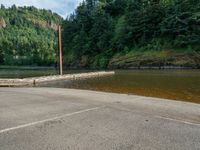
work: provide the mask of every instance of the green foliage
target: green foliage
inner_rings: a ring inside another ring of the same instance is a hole
[[[161,39],[154,39],[146,45],[142,47],[140,47],[144,50],[154,50],[155,51],[162,50],[162,45],[165,45],[163,44]]]
[[[19,7],[13,6],[7,9],[1,4],[0,15],[0,64],[13,65],[51,65],[55,63],[57,58],[56,47],[56,36],[55,32],[56,24],[63,24],[63,46],[64,62],[66,66],[73,66],[106,68],[116,54],[125,55],[132,53],[144,53],[144,62],[146,62],[145,58],[152,60],[155,55],[150,55],[150,53],[159,53],[164,50],[170,50],[174,52],[177,51],[187,51],[195,54],[200,51],[200,0],[84,0],[77,8],[75,12],[64,21],[56,14],[48,10],[39,10],[34,7]],[[136,59],[135,54],[131,60]],[[162,57],[161,62],[166,60]],[[196,61],[198,58],[192,56]],[[147,57],[146,54],[153,57]],[[181,59],[179,62],[183,62]]]
[[[56,50],[57,48],[57,43],[56,34],[55,27],[56,29],[56,24],[60,24],[62,21],[61,17],[47,10],[40,10],[34,7],[17,7],[14,5],[10,8],[6,9],[2,4],[0,11],[0,18],[2,17],[5,21],[7,27],[0,28],[0,64],[7,65],[51,65],[56,62],[57,54]]]
[[[177,47],[186,47],[189,45],[199,45],[200,37],[200,1],[192,0],[186,0],[184,1],[176,0],[174,5],[171,5],[167,7],[167,14],[161,25],[162,34],[166,37],[170,38],[171,40],[171,44]]]
[[[73,17],[67,18],[64,22],[64,34],[63,39],[65,44],[64,49],[66,58],[71,56],[72,52],[74,55],[74,61],[81,60],[82,55],[87,55],[90,59],[87,65],[92,65],[92,67],[106,67],[109,63],[110,59],[117,54],[124,55],[132,52],[148,53],[155,52],[159,53],[159,51],[170,49],[173,51],[180,49],[190,51],[199,51],[200,47],[200,0],[88,0],[82,3],[77,9]],[[126,60],[122,61],[126,63]]]

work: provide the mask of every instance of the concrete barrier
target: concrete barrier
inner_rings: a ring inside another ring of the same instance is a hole
[[[0,86],[3,87],[7,87],[24,86],[33,86],[37,84],[38,83],[53,81],[60,80],[77,80],[89,78],[105,76],[109,75],[113,75],[116,73],[113,71],[101,71],[99,72],[93,72],[83,73],[73,74],[59,75],[48,76],[36,77],[20,79],[0,79]]]

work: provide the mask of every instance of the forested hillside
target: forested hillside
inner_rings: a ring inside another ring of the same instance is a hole
[[[200,66],[200,0],[86,0],[77,8],[75,13],[68,17],[64,22],[63,42],[64,46],[64,61],[65,65],[73,67],[97,67],[101,68],[105,67],[114,68],[127,68],[143,66],[161,66],[165,65],[186,66]]]
[[[63,34],[63,62],[66,67],[111,68],[128,68],[144,66],[200,66],[200,0],[86,0],[81,3],[73,14],[63,21],[61,17],[54,13],[48,10],[38,9],[34,7],[17,7],[14,5],[10,8],[5,8],[2,4],[0,10],[0,65],[41,65],[43,66],[55,64],[58,60],[57,49],[56,28],[57,24],[62,24]]]
[[[46,65],[50,65],[54,64],[57,60],[57,46],[56,32],[57,24],[62,24],[62,18],[56,14],[48,10],[41,10],[34,7],[17,7],[14,5],[10,8],[6,8],[1,4],[0,13],[0,65],[41,65],[45,66]]]

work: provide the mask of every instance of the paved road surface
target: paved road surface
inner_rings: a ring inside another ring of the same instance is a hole
[[[0,88],[0,150],[200,150],[200,105],[196,104],[151,98],[129,95],[77,90],[67,89],[43,88]]]

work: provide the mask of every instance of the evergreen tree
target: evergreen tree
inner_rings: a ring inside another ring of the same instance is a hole
[[[61,17],[49,11],[40,10],[34,7],[16,7],[14,4],[12,7],[7,9],[1,6],[0,13],[0,64],[9,65],[52,65],[56,62],[57,56],[57,41],[55,27],[56,29],[56,24],[60,24],[62,21]]]
[[[104,67],[108,64],[110,57],[116,54],[126,53],[132,50],[137,51],[142,50],[147,50],[175,49],[188,49],[188,47],[194,51],[199,49],[200,37],[200,18],[199,14],[200,10],[200,0],[125,0],[85,0],[77,9],[75,14],[72,18],[65,20],[64,33],[65,35],[63,36],[65,57],[70,58],[70,62],[65,63],[81,62],[84,55],[91,61],[88,61],[88,65],[99,67]]]

